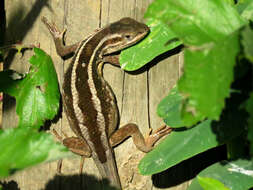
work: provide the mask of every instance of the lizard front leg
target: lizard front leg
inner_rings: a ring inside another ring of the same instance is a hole
[[[154,133],[150,134],[149,135],[148,137],[144,138],[137,125],[135,124],[129,123],[131,124],[126,124],[126,125],[120,128],[116,131],[110,136],[110,143],[112,147],[115,146],[120,143],[126,139],[131,136],[136,147],[140,150],[144,152],[148,152],[151,151],[155,143],[162,137],[168,134],[172,131],[172,128],[171,128],[167,126],[163,126],[157,129]]]
[[[86,37],[85,40],[81,41],[71,45],[66,46],[63,42],[64,40],[64,36],[66,32],[66,29],[65,29],[62,31],[61,32],[55,24],[56,23],[50,23],[45,16],[41,18],[42,21],[46,26],[50,33],[53,38],[55,45],[57,53],[59,56],[63,57],[67,55],[69,55],[75,52],[82,42],[83,42],[95,33],[96,33],[102,29],[100,28],[95,30],[94,33],[91,34]]]
[[[81,42],[78,42],[72,45],[66,46],[64,45],[63,41],[64,35],[66,31],[66,29],[62,31],[60,31],[54,23],[50,23],[47,19],[46,17],[42,17],[41,19],[44,24],[45,24],[54,40],[55,45],[58,56],[59,54],[62,58],[63,57],[70,54],[75,52],[78,47],[80,43]]]

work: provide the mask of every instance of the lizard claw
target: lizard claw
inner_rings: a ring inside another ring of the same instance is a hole
[[[166,125],[164,125],[162,126],[156,130],[155,130],[154,134],[158,135],[162,135],[163,136],[170,133],[172,130],[172,128]]]
[[[154,145],[159,139],[168,134],[172,131],[172,128],[166,125],[163,125],[152,133],[150,135],[150,131],[148,137],[145,139],[146,145],[150,147],[154,146]]]
[[[63,37],[67,30],[66,28],[62,31],[59,30],[55,24],[56,23],[50,23],[47,18],[43,16],[41,19],[42,21],[46,26],[50,32],[54,39],[63,39]]]

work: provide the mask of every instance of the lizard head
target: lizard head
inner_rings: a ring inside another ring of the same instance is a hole
[[[135,44],[144,38],[149,32],[150,31],[148,26],[135,20],[131,18],[125,17],[127,18],[123,18],[120,20],[111,24],[108,28],[110,35],[110,39],[108,36],[108,43],[107,48],[104,49],[103,53],[104,55],[113,53],[119,51],[132,45]]]

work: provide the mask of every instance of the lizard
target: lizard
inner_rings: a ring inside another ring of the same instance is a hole
[[[136,124],[130,123],[123,126],[116,130],[118,124],[119,116],[115,96],[110,86],[103,77],[102,69],[104,63],[110,63],[114,65],[119,65],[118,55],[110,55],[137,43],[143,39],[150,31],[146,25],[128,17],[124,18],[96,31],[83,40],[73,45],[65,46],[63,40],[66,30],[60,31],[54,23],[50,23],[45,17],[42,17],[42,21],[48,29],[54,40],[57,53],[62,57],[74,53],[71,64],[64,76],[64,81],[62,87],[62,96],[64,109],[66,113],[69,124],[76,137],[67,137],[62,140],[63,145],[67,147],[74,153],[79,155],[83,158],[88,157],[92,157],[97,167],[102,178],[108,179],[111,185],[121,190],[121,185],[112,148],[132,135],[133,141],[137,148],[144,152],[148,152],[152,149],[154,144],[162,137],[170,133],[172,129],[167,126],[163,126],[147,137],[145,139]]]

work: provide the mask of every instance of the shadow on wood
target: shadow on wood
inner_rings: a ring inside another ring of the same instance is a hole
[[[3,190],[20,190],[18,187],[18,185],[16,181],[12,180],[13,181],[3,182],[0,181],[0,186],[1,184],[0,188],[1,186]]]
[[[117,189],[109,185],[109,184],[108,180],[100,180],[93,176],[91,175],[83,174],[81,175],[71,175],[65,176],[57,175],[51,180],[46,184],[45,190],[55,190],[55,185],[58,181],[58,183],[60,187],[57,188],[61,189],[73,189],[77,190],[88,189],[96,189],[113,190],[117,190]]]

